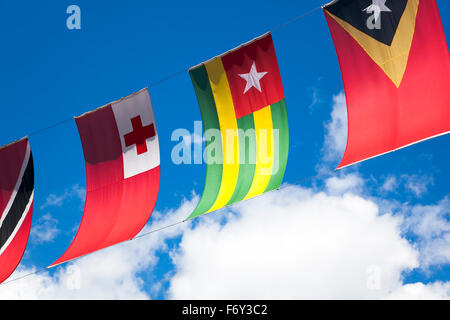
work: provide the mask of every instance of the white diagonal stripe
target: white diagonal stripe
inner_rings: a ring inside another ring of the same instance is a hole
[[[30,208],[33,202],[34,196],[34,190],[33,190],[30,196],[29,201],[20,219],[16,225],[14,230],[11,234],[7,240],[0,249],[0,255],[3,253],[12,241],[22,225],[25,219],[28,215]]]

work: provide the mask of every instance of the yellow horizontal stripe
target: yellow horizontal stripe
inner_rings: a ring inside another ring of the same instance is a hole
[[[263,193],[265,190],[268,184],[272,174],[272,169],[274,162],[274,144],[273,127],[271,111],[271,107],[270,105],[253,113],[257,145],[257,149],[255,173],[252,184],[248,193],[245,198],[246,199],[250,198]]]
[[[238,129],[235,111],[230,89],[225,70],[221,59],[217,58],[205,64],[214,98],[216,106],[222,138],[223,158],[223,171],[221,185],[216,201],[208,211],[209,212],[216,210],[225,206],[231,198],[235,189],[239,171],[239,152]]]

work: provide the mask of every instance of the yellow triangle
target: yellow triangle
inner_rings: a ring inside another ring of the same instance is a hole
[[[327,11],[325,12],[332,18],[352,36],[365,51],[393,82],[398,89],[403,78],[406,68],[413,38],[417,13],[419,4],[419,0],[408,0],[405,10],[400,20],[396,33],[390,46],[387,45],[371,37],[357,29],[345,21]]]

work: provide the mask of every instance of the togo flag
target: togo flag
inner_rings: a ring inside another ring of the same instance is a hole
[[[189,219],[280,187],[284,174],[287,161],[289,140],[287,115],[281,78],[271,34],[268,33],[189,70],[201,112],[206,142],[206,180],[203,194],[198,205],[189,217]]]
[[[97,250],[131,239],[141,230],[149,219],[155,205],[159,188],[160,174],[160,158],[158,136],[150,98],[147,88],[136,93],[76,118],[76,122],[79,132],[85,156],[87,192],[83,217],[78,231],[72,243],[68,249],[52,266],[62,263]]]

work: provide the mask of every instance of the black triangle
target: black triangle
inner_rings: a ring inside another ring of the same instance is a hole
[[[382,11],[379,20],[379,25],[375,26],[374,23],[374,13],[365,11],[365,9],[372,5],[375,2],[371,0],[338,0],[326,6],[325,5],[325,10],[347,22],[357,29],[371,37],[385,44],[390,46],[392,42],[399,24],[400,19],[404,13],[408,0],[385,0],[385,6],[391,11],[389,12]]]

